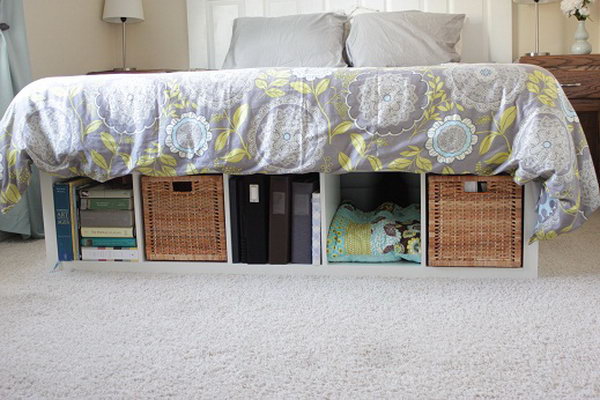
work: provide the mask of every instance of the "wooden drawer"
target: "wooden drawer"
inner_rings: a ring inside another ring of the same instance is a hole
[[[521,57],[519,61],[521,63],[537,65],[545,68],[549,70],[559,69],[572,70],[576,69],[593,70],[600,70],[600,58],[598,54],[578,55],[568,54],[570,55],[534,56],[536,57],[525,56]]]
[[[590,70],[586,71],[582,70],[550,70],[561,84],[568,98],[572,99],[581,98],[595,98],[600,99],[600,70]]]

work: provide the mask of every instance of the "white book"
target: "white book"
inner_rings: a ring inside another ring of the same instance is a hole
[[[321,208],[320,193],[313,193],[312,196],[312,265],[321,265]]]
[[[139,257],[138,250],[137,248],[124,248],[102,247],[82,247],[81,252],[82,260],[89,261],[96,261],[103,260],[110,261],[117,260],[138,261]]]

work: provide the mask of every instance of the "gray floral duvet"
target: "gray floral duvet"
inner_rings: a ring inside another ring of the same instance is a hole
[[[265,69],[51,78],[36,81],[19,93],[0,122],[0,210],[5,211],[18,202],[28,185],[32,162],[42,170],[65,177],[86,176],[102,181],[137,171],[145,175],[168,176],[216,172],[232,174],[321,172],[334,174],[361,171],[403,171],[423,173],[490,175],[509,172],[520,185],[535,179],[543,183],[535,239],[551,238],[579,227],[600,204],[600,194],[587,142],[576,114],[555,79],[546,70],[528,65],[476,64],[453,64],[426,68]]]

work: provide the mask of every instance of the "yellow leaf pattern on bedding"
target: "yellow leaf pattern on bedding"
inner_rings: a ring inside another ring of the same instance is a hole
[[[365,156],[366,147],[366,143],[362,136],[361,135],[356,133],[352,133],[351,135],[350,133],[351,142],[357,152],[363,157]]]
[[[109,169],[108,163],[107,163],[105,158],[102,154],[97,151],[92,149],[90,153],[92,158],[92,161],[99,167],[105,171],[108,171]]]
[[[11,204],[16,204],[20,201],[21,197],[21,194],[18,188],[15,184],[9,184],[6,189],[2,192],[0,194],[0,201],[2,201],[2,203]]]
[[[528,77],[527,89],[532,93],[536,94],[537,99],[543,104],[552,107],[556,106],[555,100],[558,98],[558,87],[556,79],[552,76],[545,74],[539,70],[536,70],[529,74]]]
[[[0,208],[3,212],[19,201],[31,178],[31,162],[59,176],[89,175],[101,181],[136,171],[146,175],[165,176],[205,173],[251,174],[258,173],[282,174],[315,172],[334,173],[377,171],[448,174],[510,174],[521,184],[537,179],[548,182],[539,203],[540,215],[535,237],[548,238],[577,228],[600,203],[590,152],[580,122],[554,77],[541,68],[521,65],[456,65],[415,68],[278,68],[110,77],[68,82],[61,79],[37,81],[21,101],[17,101],[0,126]]]
[[[351,159],[345,153],[341,152],[338,155],[338,161],[341,167],[348,172],[351,172],[353,169],[353,167]]]
[[[370,155],[366,157],[367,158],[372,167],[373,171],[379,171],[383,169],[383,166],[381,161],[378,157]]]
[[[113,136],[106,132],[102,132],[100,135],[102,141],[104,145],[111,153],[116,154],[118,151],[118,146]]]
[[[225,156],[223,158],[224,161],[231,163],[237,163],[241,161],[246,157],[248,156],[248,155],[245,150],[238,148],[239,149],[234,149]]]

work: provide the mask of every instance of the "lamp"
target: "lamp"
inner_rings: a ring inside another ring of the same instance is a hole
[[[131,23],[138,23],[144,21],[144,17],[142,0],[105,0],[103,16],[103,21],[111,23],[120,23],[122,27],[122,68],[115,68],[114,71],[132,71],[136,68],[128,68],[126,65],[126,29],[125,25]]]
[[[548,55],[551,53],[545,52],[540,52],[539,39],[540,38],[539,31],[540,22],[539,11],[539,4],[552,3],[560,0],[512,0],[518,4],[535,4],[535,12],[536,16],[535,29],[535,48],[534,52],[526,53],[526,56],[541,56]]]

